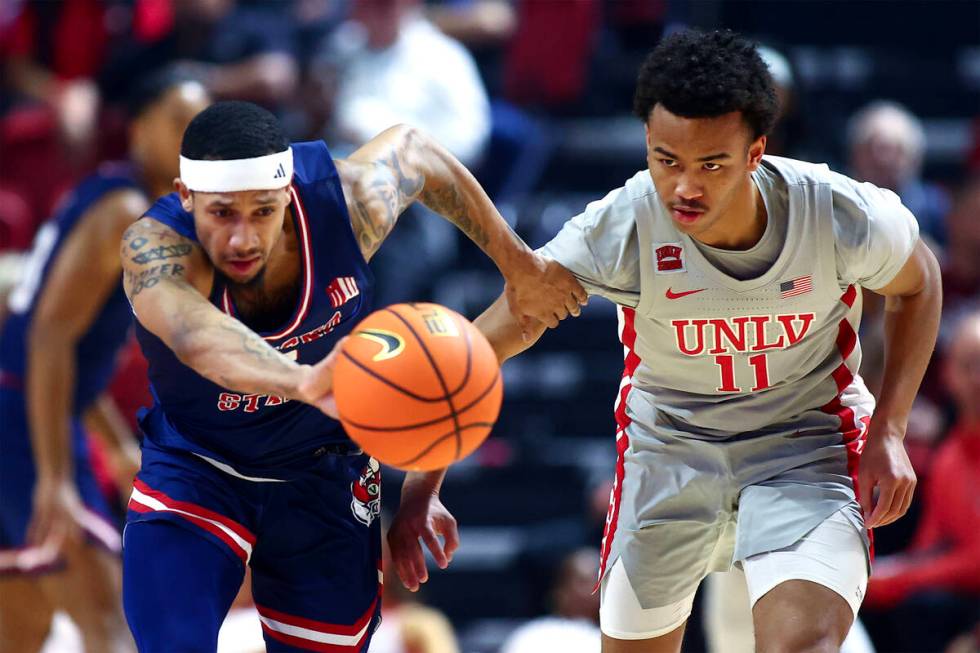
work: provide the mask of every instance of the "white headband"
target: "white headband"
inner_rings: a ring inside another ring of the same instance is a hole
[[[281,152],[263,156],[243,159],[225,160],[196,160],[180,156],[180,178],[190,191],[195,191],[220,193],[253,190],[279,189],[290,184],[293,176],[293,154],[290,147]]]

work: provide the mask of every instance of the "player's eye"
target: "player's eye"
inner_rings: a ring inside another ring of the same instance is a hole
[[[272,215],[274,212],[274,208],[270,206],[262,207],[255,212],[257,216],[266,217]]]
[[[676,167],[677,163],[676,160],[667,158],[658,159],[662,165],[666,167]]]
[[[723,167],[719,164],[714,162],[706,162],[703,166],[704,169],[708,171],[716,171],[721,169]]]
[[[211,211],[212,215],[213,215],[219,218],[226,218],[231,216],[232,214],[231,210],[226,208],[216,208]]]

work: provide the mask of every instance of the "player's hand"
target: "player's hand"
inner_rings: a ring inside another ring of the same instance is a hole
[[[414,592],[429,578],[421,542],[425,543],[438,566],[443,569],[448,566],[459,543],[456,520],[442,504],[437,494],[426,490],[413,491],[410,487],[403,487],[401,505],[388,531],[387,538],[392,560],[399,578],[406,589]]]
[[[893,431],[875,429],[873,420],[869,429],[868,439],[860,459],[858,478],[859,501],[865,518],[865,523],[868,528],[879,527],[892,523],[905,514],[911,503],[916,483],[916,477],[902,440],[902,434]]]
[[[333,387],[333,377],[338,355],[347,337],[338,341],[331,352],[320,362],[312,366],[301,366],[303,378],[297,386],[298,398],[302,401],[316,407],[333,419],[339,419]]]
[[[529,256],[525,264],[505,275],[506,282],[505,291],[511,311],[521,327],[526,341],[532,336],[534,322],[540,322],[551,328],[557,327],[559,322],[569,316],[578,316],[588,299],[587,293],[571,272],[557,262],[532,252]]]
[[[84,509],[76,488],[71,480],[53,480],[38,479],[33,493],[33,511],[27,532],[27,543],[31,546],[51,548],[58,552],[66,541],[81,539],[81,528],[76,518]]]

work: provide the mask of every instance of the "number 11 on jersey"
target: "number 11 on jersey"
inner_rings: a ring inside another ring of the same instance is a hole
[[[721,385],[717,388],[717,392],[736,393],[744,390],[735,383],[735,375],[734,356],[727,354],[714,356],[715,362],[720,370]],[[748,360],[754,371],[755,377],[755,383],[750,391],[755,392],[768,388],[770,384],[769,380],[767,354],[752,355]]]

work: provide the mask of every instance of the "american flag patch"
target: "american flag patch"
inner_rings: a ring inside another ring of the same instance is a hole
[[[811,275],[807,275],[780,283],[779,287],[781,299],[785,299],[810,292],[813,288]]]
[[[354,277],[338,277],[327,285],[326,292],[329,297],[332,307],[336,309],[360,294],[360,292]]]

